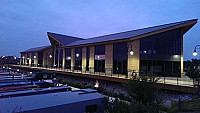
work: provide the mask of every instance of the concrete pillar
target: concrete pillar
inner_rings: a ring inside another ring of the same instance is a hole
[[[21,52],[20,61],[20,66],[23,62],[23,57],[22,59],[23,55],[22,57],[23,54]]]
[[[38,66],[38,52],[35,52],[34,55],[34,66]]]
[[[71,70],[74,70],[75,60],[75,48],[71,48]]]
[[[131,75],[133,70],[135,70],[139,71],[139,64],[140,58],[139,60],[140,50],[140,39],[136,39],[138,40],[134,40],[127,43],[128,45],[131,44],[132,46],[132,47],[134,54],[132,55],[130,55],[129,51],[130,53],[131,49],[129,45],[128,52],[128,67],[127,65],[128,69],[127,72],[128,70],[128,75]]]
[[[86,53],[87,47],[82,47],[82,71],[86,71]]]
[[[32,54],[31,53],[27,53],[29,54],[29,66],[31,66],[32,56]]]
[[[183,61],[183,32],[181,35],[181,77],[183,77],[183,70],[184,66]]]
[[[111,70],[113,67],[113,44],[106,44],[105,47],[105,68],[106,74],[111,74],[112,72],[112,70]]]
[[[63,49],[63,60],[62,58],[63,61],[62,68],[65,69],[65,58],[66,60],[65,53],[65,49]]]
[[[90,46],[90,51],[89,64],[89,70],[90,72],[94,72],[94,61],[95,47],[94,46]]]

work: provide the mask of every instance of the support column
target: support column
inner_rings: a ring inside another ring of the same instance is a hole
[[[184,66],[182,65],[184,65],[183,62],[183,32],[181,35],[181,77],[183,77],[183,70]]]
[[[94,46],[90,46],[90,51],[89,64],[89,70],[90,72],[94,72],[94,59],[95,47]]]
[[[86,48],[88,47],[82,47],[82,71],[86,71]]]
[[[75,60],[75,48],[71,48],[71,70],[73,71],[74,70]]]
[[[22,57],[23,54],[21,52],[20,61],[20,65],[22,65],[23,61],[23,57],[22,59],[23,55]]]
[[[29,66],[31,66],[32,56],[32,54],[31,53],[27,53],[29,54]]]
[[[105,47],[105,70],[106,74],[111,74],[112,73],[113,63],[113,44],[106,44]]]
[[[131,75],[133,70],[139,71],[139,64],[140,58],[139,60],[140,50],[140,39],[136,39],[138,40],[134,40],[130,42],[128,42],[128,45],[131,44],[133,49],[134,54],[132,55],[130,55],[131,48],[129,46],[128,51],[128,67],[127,65],[128,69],[128,75]]]
[[[65,68],[65,58],[66,60],[65,53],[65,49],[63,49],[63,59],[61,60],[63,60],[62,64],[63,62],[62,67],[64,70]]]
[[[35,52],[34,55],[35,59],[34,57],[34,66],[38,66],[38,52]]]

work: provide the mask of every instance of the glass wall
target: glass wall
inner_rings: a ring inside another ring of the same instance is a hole
[[[31,54],[31,66],[34,66],[34,56],[35,56],[33,52]]]
[[[94,58],[95,56],[94,65],[94,71],[97,72],[105,72],[105,45],[96,45],[95,48],[95,54]]]
[[[90,52],[90,47],[88,46],[86,50],[86,71],[89,71],[89,64]]]
[[[59,45],[56,45],[55,48],[55,62],[54,67],[58,67],[58,63],[59,53],[59,48],[58,50]]]
[[[26,65],[29,65],[29,61],[30,57],[29,53],[25,53],[27,54]]]
[[[82,49],[80,46],[79,48],[75,48],[75,64],[74,69],[77,70],[82,70]]]
[[[181,67],[181,29],[176,29],[174,30],[173,30],[161,33],[144,38],[140,39],[140,71],[142,71],[146,73],[154,73],[160,76],[180,76],[181,74],[180,65]]]
[[[43,52],[38,52],[38,67],[42,67],[43,61]]]
[[[60,49],[59,52],[59,68],[62,68],[63,58],[63,49]]]
[[[127,44],[126,42],[121,42],[119,43],[114,43],[113,46],[113,73],[116,74],[120,74],[127,75],[127,62],[128,56],[127,51],[128,53]]]
[[[67,69],[71,69],[71,48],[67,48],[66,50],[65,48],[65,68]]]

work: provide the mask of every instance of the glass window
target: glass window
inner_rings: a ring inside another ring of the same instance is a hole
[[[34,66],[34,57],[35,55],[32,51],[31,56],[31,66]]]
[[[127,75],[127,63],[128,53],[127,55],[128,50],[127,46],[127,42],[121,42],[119,43],[114,43],[113,46],[113,73],[116,74],[122,74]]]
[[[146,73],[151,73],[151,72],[155,73],[160,76],[181,76],[180,71],[180,67],[181,61],[180,57],[181,53],[181,29],[176,29],[174,30],[173,30],[157,34],[140,39],[140,68],[141,72],[142,70]]]
[[[94,71],[97,72],[105,72],[105,45],[104,44],[102,45],[96,45],[95,48],[95,55],[94,58],[95,56],[94,65]]]
[[[65,48],[65,58],[66,56],[65,61],[65,68],[67,69],[71,69],[71,48],[67,48],[66,50]]]
[[[75,48],[75,65],[74,69],[77,70],[82,70],[82,49],[80,46],[79,48]]]
[[[38,67],[42,67],[43,61],[43,52],[38,52]]]
[[[89,71],[89,64],[90,52],[90,47],[88,46],[86,50],[86,71]]]

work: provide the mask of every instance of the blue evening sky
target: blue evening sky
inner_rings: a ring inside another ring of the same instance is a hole
[[[46,33],[47,31],[80,37],[84,38],[88,38],[96,36],[103,35],[137,29],[140,28],[153,26],[167,23],[191,19],[197,18],[200,19],[200,0],[0,0],[0,56],[5,55],[12,55],[19,56],[19,52],[33,47],[48,45],[50,44]],[[200,44],[200,23],[197,23],[193,28],[184,35],[184,60],[195,58],[200,58],[200,49],[199,51],[199,55],[193,58],[192,53],[195,45]]]

